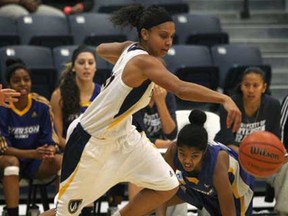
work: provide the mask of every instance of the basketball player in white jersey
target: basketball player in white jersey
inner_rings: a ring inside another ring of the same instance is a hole
[[[223,104],[228,113],[227,126],[232,127],[233,131],[237,131],[241,117],[240,111],[231,99],[227,96],[198,85],[182,81],[168,71],[159,59],[165,56],[171,46],[175,32],[175,26],[171,17],[162,7],[152,6],[145,9],[142,5],[137,4],[122,8],[111,16],[111,20],[115,25],[136,27],[139,34],[139,42],[105,43],[98,46],[96,52],[104,59],[115,65],[110,78],[98,96],[79,119],[74,121],[68,131],[68,141],[66,145],[63,161],[60,189],[58,195],[56,212],[57,216],[79,215],[82,208],[100,197],[110,188],[120,182],[131,182],[144,189],[122,209],[113,215],[118,216],[139,216],[144,215],[172,197],[178,189],[178,182],[173,171],[158,151],[148,140],[144,134],[138,133],[132,123],[132,114],[147,105],[150,100],[154,82],[182,99],[192,101],[216,103]],[[48,212],[42,215],[53,215]]]

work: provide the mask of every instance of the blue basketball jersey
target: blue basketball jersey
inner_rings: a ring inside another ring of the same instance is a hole
[[[196,174],[192,172],[186,172],[179,160],[177,154],[175,154],[174,161],[176,169],[176,174],[180,183],[180,188],[177,194],[183,200],[199,208],[205,207],[211,215],[221,215],[221,212],[216,190],[213,185],[213,175],[219,151],[226,151],[229,155],[229,167],[228,174],[230,182],[232,186],[233,195],[234,197],[237,215],[249,215],[250,213],[253,195],[253,188],[254,178],[246,173],[241,167],[238,160],[238,154],[232,149],[219,143],[208,143],[208,148],[204,158],[202,167],[200,172]]]
[[[89,101],[81,101],[80,104],[80,112],[78,113],[70,114],[67,119],[64,120],[64,125],[62,135],[65,139],[66,138],[67,132],[69,126],[72,122],[73,121],[80,116],[80,114],[84,113],[93,100],[95,99],[100,92],[101,91],[101,87],[100,85],[95,83],[95,85],[93,93]]]
[[[8,146],[14,147],[20,149],[34,149],[45,144],[52,145],[58,142],[58,138],[55,132],[53,123],[52,118],[52,114],[51,109],[49,103],[45,98],[34,93],[28,94],[28,103],[26,107],[21,111],[16,108],[13,104],[11,109],[3,107],[0,107],[0,131],[1,133],[0,138],[0,142],[6,142]]]

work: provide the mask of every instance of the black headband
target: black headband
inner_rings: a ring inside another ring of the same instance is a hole
[[[149,29],[153,27],[161,24],[166,22],[173,21],[172,17],[167,13],[165,12],[159,11],[157,14],[156,12],[152,18],[151,16],[149,20],[148,18],[144,24],[143,22],[143,25],[138,27],[137,29],[140,33],[140,31],[142,28]]]
[[[80,46],[73,52],[72,59],[72,64],[73,66],[76,59],[79,54],[84,52],[88,52],[92,54],[95,60],[96,60],[96,53],[94,49],[87,46],[86,46],[82,45],[84,46]]]

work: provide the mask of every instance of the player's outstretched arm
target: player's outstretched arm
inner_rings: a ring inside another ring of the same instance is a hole
[[[231,183],[230,183],[227,170],[228,170],[229,164],[229,157],[226,151],[220,151],[217,160],[215,168],[213,175],[213,184],[217,193],[218,198],[221,211],[221,215],[226,216],[236,216],[236,207],[235,207],[233,195]]]
[[[197,102],[201,102],[222,104],[228,113],[226,121],[227,127],[232,129],[234,133],[240,128],[241,118],[241,113],[239,109],[232,99],[228,96],[200,85],[194,83],[182,81],[176,76],[171,72],[167,70],[161,61],[157,60],[155,57],[147,55],[142,55],[129,61],[133,62],[142,73],[143,77],[146,77],[154,82],[160,86],[174,93],[178,97],[184,100]]]
[[[116,42],[110,43],[103,43],[96,47],[96,52],[99,56],[107,61],[112,64],[115,64],[125,48],[134,42],[130,41],[126,41],[121,43]]]

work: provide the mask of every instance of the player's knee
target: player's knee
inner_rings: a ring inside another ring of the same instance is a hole
[[[55,169],[56,168],[58,170],[60,170],[62,165],[62,155],[58,154],[56,154],[54,158]]]
[[[6,155],[2,158],[4,158],[4,164],[3,162],[4,168],[5,169],[7,167],[14,166],[19,167],[19,161],[17,157],[13,156],[8,156]]]
[[[4,169],[4,176],[18,176],[19,174],[19,167],[17,166],[9,166],[5,168]]]
[[[166,200],[168,200],[175,195],[177,191],[179,186],[176,187],[170,190],[166,191],[158,191],[158,192],[163,198],[164,196]]]

